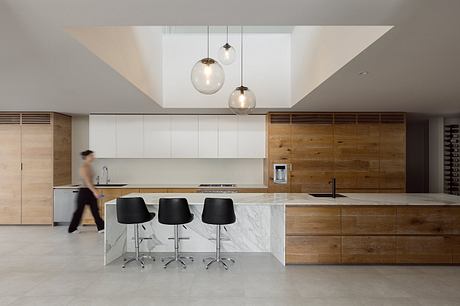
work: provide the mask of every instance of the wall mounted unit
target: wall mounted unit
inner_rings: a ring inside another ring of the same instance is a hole
[[[99,158],[265,158],[266,124],[264,115],[237,116],[231,115],[104,115],[90,115],[89,135],[90,147]]]

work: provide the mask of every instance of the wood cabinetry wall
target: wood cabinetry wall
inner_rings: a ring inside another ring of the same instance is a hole
[[[291,264],[316,264],[320,263],[339,264],[455,264],[460,263],[460,207],[430,206],[352,206],[348,207],[288,206],[286,210],[286,263]]]
[[[0,112],[0,141],[2,145],[0,152],[0,183],[2,187],[0,194],[0,224],[52,224],[53,214],[53,185],[71,184],[71,117],[56,113],[22,113]]]
[[[405,192],[405,150],[406,121],[404,113],[270,113],[267,117],[267,135],[268,141],[267,178],[270,192],[329,192],[331,188],[329,182],[333,176],[337,179],[337,191],[342,192]],[[273,184],[273,166],[277,162],[291,165],[287,184]]]

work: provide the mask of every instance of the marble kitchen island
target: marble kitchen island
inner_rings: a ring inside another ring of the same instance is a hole
[[[436,235],[454,234],[453,238],[457,239],[460,231],[457,227],[457,220],[453,219],[451,224],[438,224],[431,219],[425,222],[425,218],[429,218],[440,211],[440,207],[454,210],[441,212],[454,218],[460,211],[460,197],[442,194],[347,194],[341,198],[317,198],[305,193],[182,193],[178,194],[164,193],[149,193],[139,194],[133,193],[124,197],[143,197],[150,211],[157,213],[160,198],[182,197],[188,200],[192,212],[195,216],[194,220],[181,230],[181,236],[191,238],[181,241],[182,252],[215,252],[215,226],[201,223],[201,214],[205,197],[233,198],[237,219],[236,223],[225,227],[223,231],[222,252],[269,252],[282,263],[342,263],[342,247],[343,237],[350,238],[376,237],[381,240],[387,236],[395,241],[394,251],[396,256],[398,228],[405,230],[417,240],[426,236],[417,237],[419,229],[423,235],[433,227]],[[104,263],[109,264],[127,252],[134,252],[133,235],[133,226],[118,224],[116,217],[116,199],[106,203],[105,208],[106,227],[104,249]],[[173,232],[173,227],[159,224],[156,216],[152,221],[144,224],[145,230],[140,226],[140,237],[152,238],[141,243],[141,252],[173,252],[173,241],[169,239]],[[361,215],[351,217],[363,222],[359,234],[342,232],[342,223],[349,219],[350,210],[357,209]],[[389,232],[376,232],[375,224],[366,230],[367,223],[383,222],[390,222],[381,227]],[[374,248],[363,246],[364,249],[374,254]],[[336,252],[335,257],[328,257],[329,250]],[[421,224],[422,229],[415,227],[411,223]],[[321,261],[320,257],[333,259]],[[460,238],[451,243],[460,243]],[[408,219],[404,219],[404,214],[409,215]],[[386,240],[386,248],[391,248]],[[414,221],[411,214],[418,218]],[[309,250],[303,249],[310,244]],[[307,256],[300,252],[307,252]]]

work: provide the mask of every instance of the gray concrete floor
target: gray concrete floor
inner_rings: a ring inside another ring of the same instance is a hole
[[[227,271],[214,265],[207,272],[203,267],[201,259],[209,254],[195,254],[197,260],[185,270],[174,267],[164,270],[159,261],[148,264],[144,270],[133,264],[122,270],[120,261],[104,268],[102,255],[103,236],[96,233],[95,227],[83,227],[81,234],[67,235],[65,227],[11,226],[0,226],[0,305],[158,305],[303,305],[406,305],[424,305],[431,306],[460,305],[460,266],[293,266],[283,267],[270,254],[232,254],[238,262]]]

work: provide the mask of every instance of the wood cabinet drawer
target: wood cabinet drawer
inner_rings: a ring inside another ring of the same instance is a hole
[[[340,213],[340,207],[316,207],[294,206],[288,206],[286,209],[286,235],[340,235],[341,230]]]
[[[460,208],[456,207],[399,207],[397,210],[397,233],[401,234],[460,234]]]
[[[450,244],[449,238],[441,236],[396,236],[396,262],[399,263],[424,264],[443,264],[452,263],[452,248]]]
[[[139,189],[139,192],[142,193],[167,193],[168,191],[168,189],[166,188],[143,188]]]
[[[346,235],[363,234],[367,235],[380,234],[394,234],[396,231],[396,207],[345,207],[341,209],[342,219],[342,234]]]
[[[452,251],[452,262],[455,264],[460,264],[460,236],[454,236],[448,238],[449,244]]]
[[[286,264],[317,264],[319,263],[324,264],[336,264],[341,262],[341,236],[286,236]]]
[[[198,189],[194,188],[168,188],[168,193],[196,193]]]
[[[396,259],[396,236],[342,236],[342,263],[366,263],[370,264],[389,263],[395,263]]]

